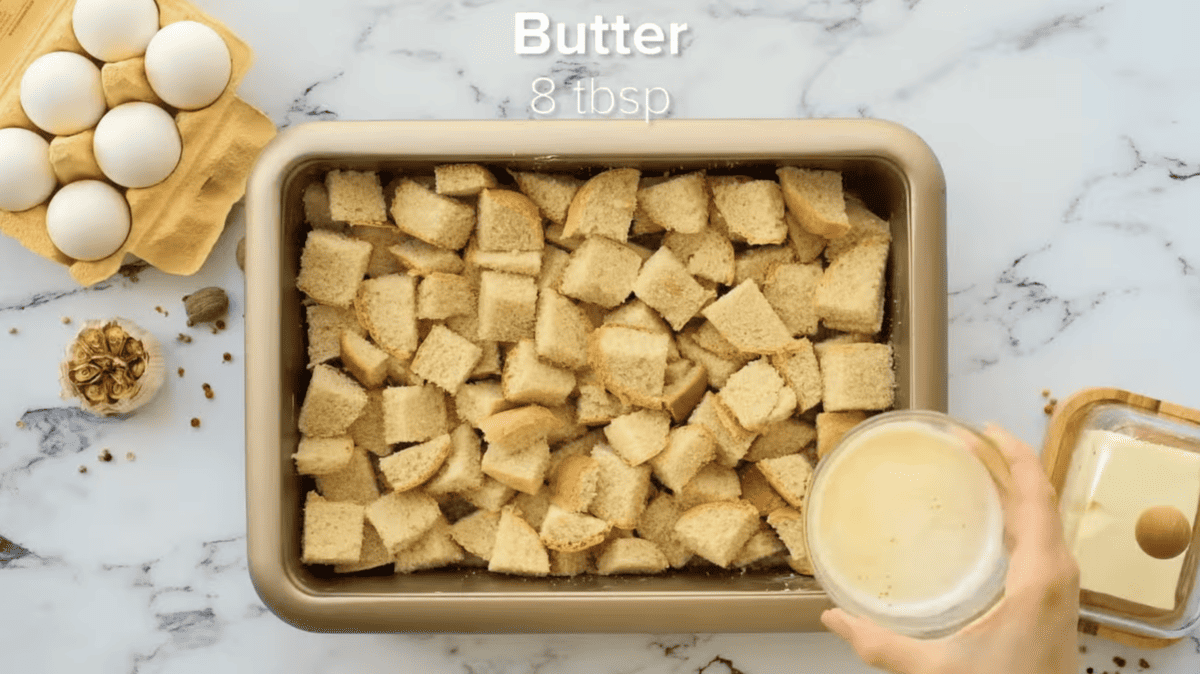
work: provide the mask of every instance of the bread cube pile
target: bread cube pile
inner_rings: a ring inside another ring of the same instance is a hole
[[[694,172],[649,177],[630,167],[599,171],[589,178],[460,164],[437,166],[433,176],[332,170],[302,194],[308,231],[296,286],[304,293],[310,378],[300,410],[296,471],[313,478],[304,507],[302,559],[346,574],[389,566],[396,574],[453,565],[516,575],[648,574],[689,567],[780,568],[811,575],[804,533],[804,510],[814,462],[868,414],[893,406],[893,353],[882,332],[890,225],[844,189],[840,172],[780,167],[776,179]]]

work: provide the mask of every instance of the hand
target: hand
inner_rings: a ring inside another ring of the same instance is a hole
[[[848,642],[867,664],[900,674],[947,674],[967,672],[994,674],[1073,674],[1078,671],[1078,620],[1079,568],[1064,541],[1054,493],[1037,457],[1027,445],[998,427],[988,426],[984,434],[996,443],[1010,466],[1013,492],[1004,501],[1007,542],[1011,549],[1005,596],[989,614],[956,633],[940,639],[924,640],[903,636],[838,609],[827,610],[821,618],[825,626]]]

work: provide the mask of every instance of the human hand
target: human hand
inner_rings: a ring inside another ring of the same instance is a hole
[[[995,442],[1008,463],[1012,475],[1011,492],[1004,500],[1006,537],[1011,552],[1004,597],[990,613],[954,634],[940,639],[924,640],[903,636],[836,608],[827,611],[820,617],[825,626],[848,642],[867,664],[900,674],[954,674],[965,672],[996,674],[1072,674],[1078,671],[1078,620],[1079,568],[1064,540],[1054,492],[1033,449],[999,427],[989,425],[983,434]]]

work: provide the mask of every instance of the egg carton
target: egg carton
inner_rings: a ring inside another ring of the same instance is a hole
[[[132,256],[170,274],[189,275],[199,271],[223,229],[230,209],[244,194],[248,175],[258,153],[277,134],[272,120],[234,93],[252,63],[251,48],[222,24],[183,0],[158,0],[160,27],[186,19],[212,27],[227,44],[231,59],[231,76],[227,87],[213,104],[195,111],[179,111],[164,105],[144,83],[144,72],[128,60],[107,65],[111,71],[104,78],[106,99],[139,100],[157,103],[174,116],[183,143],[182,154],[174,171],[163,181],[148,188],[120,188],[130,206],[131,230],[122,247],[110,256],[96,261],[77,261],[61,253],[50,240],[46,226],[47,202],[20,213],[0,211],[0,231],[39,255],[69,267],[73,279],[87,287],[110,277]],[[71,136],[57,138],[38,129],[25,114],[20,103],[20,81],[27,67],[40,56],[55,51],[71,51],[90,58],[75,38],[71,20],[74,0],[0,0],[0,128],[19,127],[37,132],[52,143],[51,152],[80,179],[91,177],[104,180],[91,154],[90,130]]]

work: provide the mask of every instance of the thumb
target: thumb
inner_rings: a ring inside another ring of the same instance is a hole
[[[866,664],[900,674],[913,674],[923,662],[927,662],[930,656],[928,643],[895,633],[868,620],[851,615],[837,608],[826,610],[820,617],[825,627],[846,641]]]

